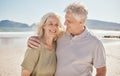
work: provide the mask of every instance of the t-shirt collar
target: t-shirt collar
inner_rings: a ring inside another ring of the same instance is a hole
[[[73,37],[69,32],[66,33],[69,37],[77,39],[75,38],[81,38],[85,37],[88,33],[88,29],[89,28],[85,27],[85,30],[80,34]]]

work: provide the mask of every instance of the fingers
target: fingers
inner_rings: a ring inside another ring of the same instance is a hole
[[[34,41],[30,40],[28,43],[28,45],[32,47],[32,48],[37,47],[39,47],[40,43],[38,43]]]
[[[33,45],[28,45],[28,48],[32,49],[35,48],[39,48]]]
[[[40,44],[40,41],[38,36],[33,36],[28,39],[31,41],[33,41],[39,44]]]
[[[39,38],[38,36],[31,36],[28,40],[27,46],[30,48],[35,48],[39,47],[40,43]]]

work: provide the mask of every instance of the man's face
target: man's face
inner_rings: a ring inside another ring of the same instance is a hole
[[[65,22],[64,23],[66,26],[66,31],[68,31],[70,33],[74,35],[77,33],[78,33],[78,32],[81,28],[81,23],[79,19],[79,21],[75,18],[73,14],[69,12],[66,12],[65,18]]]

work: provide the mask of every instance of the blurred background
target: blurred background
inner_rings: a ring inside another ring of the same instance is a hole
[[[21,66],[20,66],[24,57],[25,52],[27,47],[27,40],[30,36],[35,35],[36,35],[36,25],[40,20],[43,15],[48,12],[56,12],[61,16],[61,20],[63,24],[64,22],[64,14],[65,16],[64,10],[67,5],[73,2],[81,2],[87,6],[85,7],[88,7],[89,14],[88,15],[88,19],[86,22],[86,26],[90,29],[91,33],[95,34],[103,43],[105,47],[107,62],[107,76],[120,76],[120,68],[119,63],[120,65],[120,9],[120,0],[0,0],[0,76],[20,76],[21,74]],[[95,70],[94,73],[93,75],[95,75]]]

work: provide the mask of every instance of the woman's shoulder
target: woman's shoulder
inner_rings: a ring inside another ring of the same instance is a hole
[[[62,37],[65,33],[65,31],[60,31],[59,36],[58,34],[58,38]]]
[[[38,52],[42,50],[44,47],[43,43],[41,41],[39,45],[37,46],[39,47],[29,48],[28,46],[27,51],[38,51]]]

